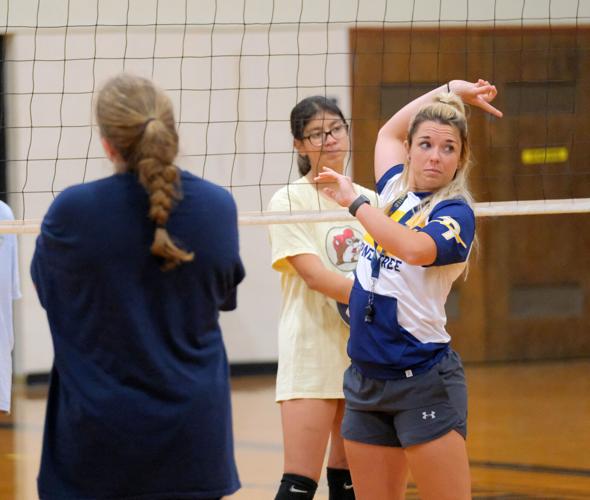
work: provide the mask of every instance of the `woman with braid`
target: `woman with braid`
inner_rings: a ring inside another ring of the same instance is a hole
[[[96,116],[106,154],[114,165],[115,175],[100,180],[68,188],[55,199],[43,221],[32,264],[32,276],[49,321],[55,354],[51,377],[38,488],[41,499],[67,498],[218,499],[240,488],[233,453],[228,364],[218,321],[219,311],[236,308],[236,287],[245,274],[239,255],[236,208],[231,196],[223,189],[173,166],[179,144],[170,100],[148,80],[123,74],[108,81],[97,97]]]

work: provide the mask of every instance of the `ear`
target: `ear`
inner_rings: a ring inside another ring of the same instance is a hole
[[[403,146],[404,147],[406,154],[408,164],[410,160],[410,145],[407,139],[405,141],[404,139]]]
[[[302,141],[298,139],[294,139],[293,142],[293,146],[301,156],[306,156],[305,153],[304,145],[303,141]]]
[[[120,156],[114,147],[110,144],[106,138],[102,137],[101,138],[101,143],[106,154],[108,159],[113,163],[116,163],[120,158]]]

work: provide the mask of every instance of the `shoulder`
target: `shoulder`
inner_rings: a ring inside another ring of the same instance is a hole
[[[475,215],[473,209],[465,199],[461,198],[454,198],[441,201],[434,206],[429,217],[432,219],[442,215],[452,215],[459,216],[464,219],[475,220]]]
[[[431,235],[437,247],[436,259],[432,266],[444,266],[464,262],[468,259],[469,254],[475,235],[475,218],[473,210],[465,200],[459,198],[444,200],[436,204],[430,214],[428,224],[419,230]]]
[[[61,231],[68,229],[85,232],[89,231],[97,220],[103,219],[105,215],[114,213],[113,208],[129,195],[128,186],[137,184],[134,176],[130,174],[117,174],[101,179],[86,183],[73,185],[65,189],[56,197],[50,206],[43,220],[43,230]],[[143,190],[138,188],[135,192],[139,193]]]
[[[48,214],[64,214],[69,212],[79,210],[80,208],[88,203],[93,191],[92,186],[90,184],[79,184],[68,187],[61,192],[54,200],[49,209]]]
[[[268,211],[281,211],[298,210],[305,208],[306,200],[310,193],[314,192],[313,186],[312,186],[302,177],[293,182],[286,185],[281,188],[274,193],[268,205]]]
[[[268,206],[268,210],[273,211],[283,210],[288,208],[289,201],[289,197],[286,185],[275,192],[272,196],[269,202]]]
[[[436,204],[429,216],[429,221],[427,225],[424,229],[432,235],[440,232],[444,236],[460,236],[467,249],[474,238],[475,232],[475,215],[471,206],[462,198],[444,200]]]
[[[212,182],[202,178],[184,170],[181,170],[181,187],[183,198],[192,197],[198,197],[205,200],[209,203],[213,203],[218,207],[223,204],[229,208],[235,208],[235,202],[231,193],[225,188]]]
[[[403,164],[398,164],[389,168],[381,177],[377,183],[376,186],[377,193],[382,194],[386,186],[391,185],[391,183],[398,179],[402,172],[404,167]]]
[[[0,220],[14,220],[14,216],[10,207],[5,203],[1,201],[0,202]]]
[[[98,200],[103,204],[113,197],[114,194],[113,189],[115,185],[126,181],[130,175],[126,174],[119,174],[86,183],[72,185],[63,190],[54,200],[49,211],[59,213],[78,210],[87,208]],[[100,195],[104,193],[104,197]]]

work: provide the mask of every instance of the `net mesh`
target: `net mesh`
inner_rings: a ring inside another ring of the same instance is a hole
[[[291,109],[301,98],[318,93],[336,98],[351,125],[352,145],[346,172],[365,185],[372,186],[372,152],[379,124],[413,96],[453,78],[473,79],[482,76],[498,84],[500,95],[496,103],[507,115],[499,122],[476,111],[471,116],[476,164],[473,180],[478,216],[590,211],[590,170],[587,159],[588,100],[590,35],[587,27],[590,16],[590,0],[532,1],[470,0],[293,0],[75,0],[5,0],[0,3],[0,25],[2,29],[2,150],[0,198],[9,202],[17,221],[0,225],[3,232],[35,232],[52,199],[68,186],[110,175],[113,169],[104,157],[92,114],[92,97],[103,81],[123,70],[151,78],[174,100],[181,147],[178,165],[229,189],[236,199],[243,225],[347,218],[344,212],[266,213],[265,208],[273,192],[299,177],[287,118]]]

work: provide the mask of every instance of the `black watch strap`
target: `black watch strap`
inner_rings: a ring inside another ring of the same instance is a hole
[[[355,216],[357,211],[361,205],[365,204],[366,203],[370,205],[370,199],[366,196],[362,194],[361,194],[354,200],[348,208],[349,211],[351,215]]]

